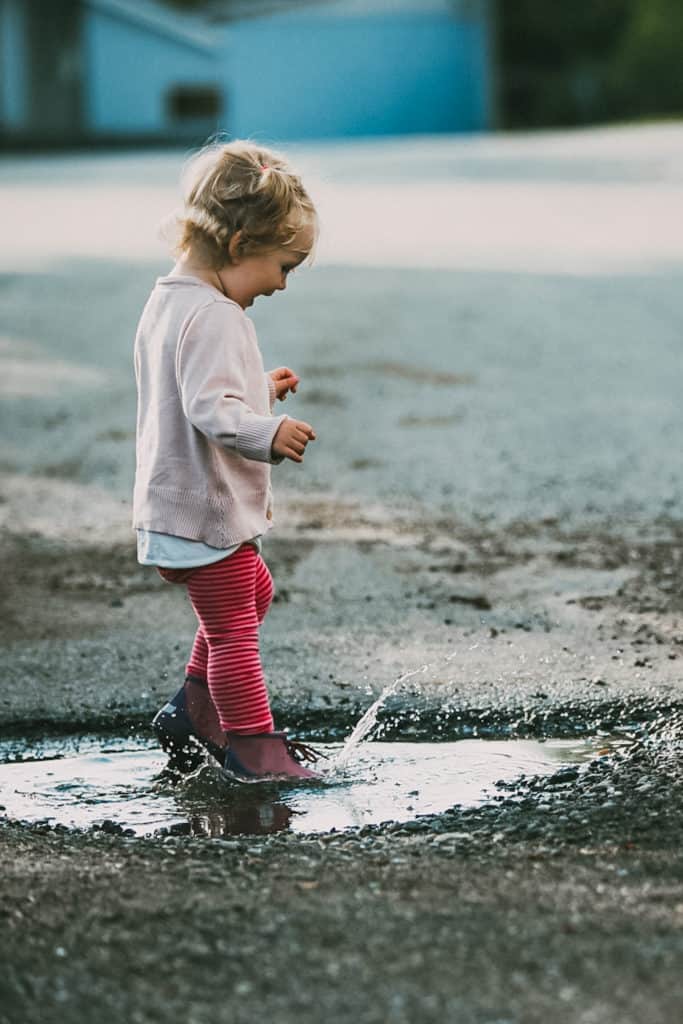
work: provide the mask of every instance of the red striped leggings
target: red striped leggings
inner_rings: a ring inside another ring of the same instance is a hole
[[[192,570],[159,569],[160,574],[169,582],[186,582],[191,602],[199,623],[186,673],[206,680],[223,730],[248,734],[273,731],[274,727],[259,651],[258,628],[267,613],[273,594],[273,581],[265,562],[252,545],[245,544],[235,553],[220,561]]]

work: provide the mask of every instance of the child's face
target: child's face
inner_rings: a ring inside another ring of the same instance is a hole
[[[288,247],[244,257],[237,262],[219,271],[219,275],[228,295],[245,308],[252,305],[256,297],[261,295],[270,296],[275,292],[286,288],[288,276],[310,253],[314,240],[314,233],[311,225],[305,225],[300,229],[295,238]]]

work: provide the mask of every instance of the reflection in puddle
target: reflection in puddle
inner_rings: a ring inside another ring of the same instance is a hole
[[[439,813],[454,806],[474,806],[494,796],[498,781],[554,772],[561,765],[589,760],[606,749],[605,737],[576,740],[519,740],[497,741],[474,739],[448,743],[369,742],[358,745],[351,763],[335,768],[334,759],[342,745],[317,745],[330,759],[322,781],[314,784],[262,783],[239,784],[225,781],[215,763],[205,763],[186,777],[167,770],[165,756],[147,741],[129,739],[99,741],[93,738],[43,744],[38,758],[0,763],[0,803],[7,818],[85,828],[107,821],[140,836],[164,827],[180,834],[216,837],[240,834],[263,834],[286,830],[313,833],[392,820],[405,822],[421,814]]]

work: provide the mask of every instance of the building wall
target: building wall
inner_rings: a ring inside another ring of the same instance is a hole
[[[42,0],[0,0],[0,130],[9,137],[51,140],[66,138],[72,141],[79,138],[82,130],[81,115],[82,85],[81,42],[82,8],[79,0],[53,0],[49,5]]]
[[[170,137],[196,136],[197,132],[215,130],[217,119],[204,118],[200,124],[190,118],[180,122],[171,115],[168,102],[170,89],[178,85],[221,87],[218,72],[219,62],[216,54],[169,37],[148,31],[104,11],[94,9],[89,12],[85,30],[85,44],[88,86],[87,90],[86,119],[89,131],[96,135],[114,135],[119,134]]]
[[[62,139],[73,141],[81,139],[83,134],[83,9],[79,0],[52,0],[48,5],[41,0],[24,0],[30,69],[29,73],[27,122],[29,131],[37,138],[58,141]]]
[[[226,32],[224,79],[229,97],[229,111],[224,126],[231,134],[293,139],[358,135],[481,130],[489,125],[488,61],[485,25],[480,19],[460,20],[442,13],[360,16],[278,16],[233,24]]]
[[[0,0],[0,127],[9,133],[21,131],[27,116],[27,71],[28,65],[26,47],[25,10],[19,0]]]
[[[366,3],[311,6],[298,12],[248,19],[209,29],[199,18],[193,33],[157,4],[132,4],[123,0],[60,0],[44,8],[44,0],[0,0],[0,135],[31,141],[89,139],[159,139],[198,143],[219,127],[233,135],[283,139],[483,130],[491,124],[490,68],[483,0],[468,0],[466,6],[426,0],[424,4],[390,3],[370,14]],[[47,33],[55,60],[44,60],[46,32],[33,30],[40,11],[56,20],[61,5],[83,11],[79,24],[78,101],[67,104],[59,77],[76,70],[62,30]],[[214,107],[169,110],[169,93],[176,86],[213,89]]]

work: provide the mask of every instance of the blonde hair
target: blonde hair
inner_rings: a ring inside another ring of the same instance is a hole
[[[280,153],[244,140],[234,140],[227,143],[210,143],[192,158],[185,167],[182,180],[184,208],[176,218],[175,254],[180,255],[190,251],[206,266],[218,270],[232,262],[229,250],[230,241],[237,232],[241,232],[239,250],[242,257],[291,245],[302,225],[312,224],[316,235],[318,227],[316,209],[301,181]]]

